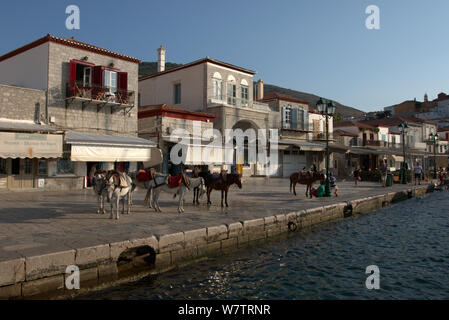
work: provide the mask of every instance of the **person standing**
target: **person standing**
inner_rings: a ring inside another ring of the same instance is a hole
[[[361,175],[360,177],[361,173],[360,166],[357,166],[353,173],[355,185],[357,188],[358,182],[359,181],[361,180]]]
[[[421,179],[423,171],[423,169],[419,162],[418,161],[414,167],[414,170],[415,184],[416,185],[417,180],[419,185],[421,184]]]
[[[381,162],[380,170],[381,176],[381,182],[383,187],[386,187],[387,170],[387,167],[383,159]]]

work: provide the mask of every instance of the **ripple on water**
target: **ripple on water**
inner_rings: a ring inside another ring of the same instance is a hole
[[[314,228],[284,240],[274,240],[258,247],[253,247],[224,256],[170,271],[160,275],[147,277],[138,281],[87,295],[80,298],[133,299],[449,299],[449,275],[447,271],[449,239],[447,235],[449,228],[448,218],[449,196],[448,192],[438,192],[423,198],[412,199],[368,215],[359,215]],[[365,289],[366,266],[376,264],[380,269],[380,290],[369,290]]]

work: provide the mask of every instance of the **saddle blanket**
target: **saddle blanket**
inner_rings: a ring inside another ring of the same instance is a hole
[[[127,179],[125,177],[125,173],[121,172],[119,173],[120,181],[120,186],[124,188],[128,187]]]
[[[177,176],[169,176],[169,183],[168,183],[170,188],[175,188],[181,186],[182,182],[182,174],[181,174]]]
[[[140,182],[144,182],[149,181],[150,173],[144,170],[139,170],[138,174],[137,175],[137,181]]]

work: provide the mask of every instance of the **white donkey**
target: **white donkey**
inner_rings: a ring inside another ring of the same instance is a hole
[[[153,189],[158,186],[161,185],[165,184],[166,179],[168,175],[168,174],[155,173],[155,179],[151,179],[147,181],[138,181],[137,178],[137,172],[133,172],[129,174],[132,179],[134,185],[132,190],[133,192],[135,187],[141,188],[147,190],[145,198],[143,204],[145,207],[148,203],[149,208],[153,208],[154,203],[153,198],[153,193],[154,195]]]
[[[193,204],[199,204],[198,198],[202,198],[202,197],[206,192],[205,180],[201,177],[198,177],[194,178],[190,177],[189,180],[190,183],[188,187],[195,191],[194,192]],[[173,197],[174,199],[177,195],[177,192]],[[198,192],[196,195],[196,190],[198,190]]]
[[[161,192],[163,191],[174,195],[179,194],[178,213],[184,212],[183,204],[186,191],[190,188],[190,183],[188,178],[183,174],[181,178],[181,182],[180,186],[176,187],[170,187],[168,183],[168,178],[166,178],[166,182],[153,188],[154,192],[154,208],[156,212],[162,212],[159,205],[158,200]]]
[[[104,205],[104,201],[107,197],[107,183],[106,178],[107,172],[102,170],[99,170],[95,172],[93,179],[94,180],[93,189],[97,197],[98,210],[97,211],[98,214],[105,214],[106,212]]]
[[[113,216],[114,202],[116,206],[116,219],[119,220],[119,204],[121,200],[123,204],[122,209],[122,214],[124,214],[125,208],[125,199],[127,203],[127,214],[130,214],[131,197],[132,183],[132,179],[125,173],[120,173],[116,171],[108,173],[107,184],[107,192],[108,202],[111,201],[111,213],[110,217],[112,220]],[[127,182],[125,187],[124,182]],[[122,175],[122,177],[119,176]]]

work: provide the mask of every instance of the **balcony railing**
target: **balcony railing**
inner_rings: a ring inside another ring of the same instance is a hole
[[[212,105],[223,105],[237,107],[245,108],[262,111],[268,112],[270,110],[268,104],[256,101],[248,100],[250,99],[245,99],[224,95],[213,95],[208,97],[208,103]]]
[[[125,90],[121,89],[117,89],[116,92],[111,92],[110,88],[102,86],[90,85],[85,85],[81,82],[75,82],[71,85],[67,84],[66,97],[74,99],[78,98],[81,99],[90,100],[94,102],[101,102],[114,104],[121,105],[134,106],[134,91]]]
[[[313,132],[312,136],[313,140],[321,141],[325,141],[326,139],[326,133],[324,132]],[[331,140],[333,140],[333,133],[331,132],[329,132],[328,138]]]

